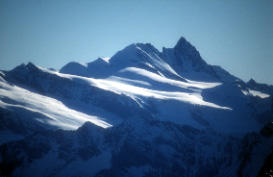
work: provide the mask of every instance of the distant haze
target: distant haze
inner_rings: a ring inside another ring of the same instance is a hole
[[[194,1],[172,0],[156,0],[152,1],[142,0],[129,1],[123,0],[107,1],[97,0],[60,0],[56,1],[32,0],[0,0],[0,69],[9,70],[22,63],[32,62],[43,67],[59,69],[68,62],[75,61],[84,63],[92,61],[100,57],[110,57],[131,43],[141,42],[150,43],[160,50],[163,46],[169,48],[174,46],[182,35],[197,48],[205,61],[210,64],[219,65],[230,72],[246,81],[252,78],[259,82],[273,84],[273,0],[198,0]]]

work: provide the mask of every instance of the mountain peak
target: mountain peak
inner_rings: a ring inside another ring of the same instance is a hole
[[[199,51],[188,41],[183,37],[181,37],[177,43],[174,48],[174,53],[179,60],[183,63],[189,62],[193,66],[200,68],[207,66],[207,64],[202,58],[200,55]]]
[[[198,52],[194,46],[188,41],[183,37],[181,37],[178,41],[174,48],[177,50],[186,50],[184,49],[189,50],[196,51]]]
[[[147,53],[153,53],[151,52],[159,53],[159,51],[150,43],[135,43],[131,44],[126,47],[122,50],[117,53],[121,52],[125,52],[126,53],[134,51],[135,52],[141,51],[145,51]]]
[[[71,74],[78,75],[82,75],[86,74],[86,70],[87,66],[83,64],[73,61],[74,62],[70,62],[61,68],[60,71],[62,73]]]
[[[100,78],[104,78],[114,74],[120,71],[125,68],[132,67],[137,67],[148,70],[158,74],[158,72],[166,76],[175,77],[184,75],[190,79],[204,80],[206,78],[206,80],[217,80],[219,79],[210,65],[209,65],[204,61],[195,47],[188,41],[182,36],[178,41],[174,48],[168,48],[170,49],[163,48],[162,52],[158,51],[152,44],[148,43],[132,43],[116,53],[110,58],[100,58],[85,65],[73,62],[66,65],[60,70],[61,73]],[[200,74],[200,72],[206,73],[205,77],[204,74]],[[224,74],[226,76],[230,74]]]
[[[135,45],[139,48],[147,52],[150,52],[148,51],[153,52],[158,52],[158,50],[150,43],[136,43]]]
[[[257,82],[252,78],[246,83],[251,84],[257,84]]]
[[[153,46],[149,43],[134,43],[126,47],[118,52],[112,57],[111,58],[110,63],[114,64],[123,65],[127,65],[133,63],[137,63],[142,61],[145,60],[151,56],[155,55],[153,54],[158,54],[158,56],[160,52]]]
[[[28,64],[23,63],[20,65],[11,70],[11,72],[22,73],[22,72],[31,71],[39,69],[40,68],[31,62],[26,63]]]

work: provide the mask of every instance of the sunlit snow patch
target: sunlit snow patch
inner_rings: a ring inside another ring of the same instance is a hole
[[[186,79],[187,82],[180,81],[167,78],[151,72],[146,70],[134,67],[129,67],[124,69],[120,72],[130,72],[135,73],[142,76],[147,77],[145,78],[149,79],[166,84],[169,84],[177,87],[184,88],[193,88],[204,89],[213,88],[217,86],[221,85],[221,83],[215,82],[212,83],[208,82],[201,82],[193,81]]]
[[[256,90],[247,89],[249,90],[242,90],[242,93],[245,95],[256,96],[262,98],[262,99],[270,97],[270,95]]]
[[[106,63],[110,63],[109,62],[111,58],[109,57],[101,57],[101,59],[105,61]]]
[[[28,110],[33,112],[37,112],[42,114],[49,118],[49,120],[38,119],[38,121],[52,125],[59,128],[68,130],[75,129],[81,126],[84,122],[88,121],[93,123],[98,126],[105,128],[112,126],[112,125],[102,120],[98,117],[90,115],[85,114],[69,108],[59,101],[55,99],[37,94],[16,86],[11,86],[5,83],[0,82],[0,98],[3,99],[7,98],[10,100],[16,100],[16,102],[10,103],[6,103],[0,100],[0,106],[5,107],[20,107]]]
[[[89,82],[92,86],[100,88],[109,91],[119,94],[123,94],[137,100],[142,99],[139,97],[153,97],[159,99],[169,99],[176,100],[193,104],[211,107],[220,109],[224,109],[231,110],[231,108],[222,106],[212,103],[203,100],[200,92],[189,93],[185,92],[171,91],[165,91],[150,89],[132,85],[130,83],[131,81],[125,79],[121,80],[117,78],[113,79],[114,78],[104,79],[98,79],[88,78],[77,76],[58,73],[54,73],[60,76],[72,79],[74,78],[78,78],[82,81]],[[133,67],[125,69],[128,71],[132,71],[151,79],[160,82],[165,83],[179,87],[184,88],[194,88],[202,90],[203,89],[213,88],[222,84],[220,83],[198,82],[187,80],[187,82],[178,81],[163,77],[148,71]],[[145,81],[146,84],[149,83]]]
[[[220,106],[213,103],[207,102],[203,100],[202,96],[198,93],[177,92],[164,91],[160,91],[151,89],[144,88],[131,85],[111,80],[93,79],[92,80],[93,84],[98,87],[102,89],[114,92],[118,94],[122,94],[127,95],[131,97],[135,97],[139,96],[146,97],[153,97],[159,99],[170,99],[177,100],[194,104],[211,107],[222,109],[227,109],[231,110],[231,108]]]

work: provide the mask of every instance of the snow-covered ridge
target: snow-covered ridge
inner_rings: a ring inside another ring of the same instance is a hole
[[[104,105],[112,94],[118,100],[113,100],[111,104],[119,105],[126,108],[126,102],[128,102],[129,109],[140,111],[145,111],[144,107],[147,106],[147,100],[153,99],[156,100],[175,100],[182,103],[208,107],[216,109],[232,110],[232,108],[215,104],[211,102],[205,101],[201,95],[203,89],[210,89],[221,85],[221,83],[195,82],[190,80],[184,81],[177,81],[143,69],[130,67],[120,71],[121,77],[114,76],[104,79],[91,78],[74,75],[65,74],[39,67],[31,63],[26,65],[22,65],[7,73],[7,80],[20,83],[18,86],[12,86],[7,83],[3,82],[0,94],[2,100],[2,105],[9,106],[21,106],[32,111],[39,112],[50,119],[43,122],[64,129],[75,129],[82,125],[85,121],[89,121],[99,126],[106,128],[112,126],[113,121],[111,117],[105,117],[98,112],[94,115],[76,110],[72,108],[68,107],[58,100],[61,95],[72,98],[79,101],[75,106],[78,107],[83,104],[82,101],[86,99],[83,95],[95,94],[90,97],[91,101],[88,107],[94,109],[91,100],[97,97],[95,106]],[[20,85],[27,88],[32,87],[46,93],[44,96],[27,90]],[[140,78],[138,79],[130,79],[126,77],[126,71]],[[98,94],[109,95],[98,98],[95,93],[90,91],[95,89],[99,90]],[[66,84],[58,83],[62,87],[55,91],[56,82],[64,82]],[[111,110],[121,115],[125,114],[117,110]],[[5,100],[22,100],[14,102],[5,102]],[[67,90],[59,92],[58,90],[63,88]],[[91,90],[85,93],[79,90]],[[73,87],[74,88],[66,88],[67,84]],[[78,90],[72,85],[78,85]],[[169,87],[174,89],[168,91]],[[36,85],[28,85],[34,83]],[[46,96],[53,96],[53,98]],[[123,99],[118,97],[124,97]]]
[[[189,43],[186,39],[182,37],[173,48],[163,48],[162,52],[158,51],[153,45],[149,44],[138,43],[132,44],[119,51],[111,57],[106,59],[102,57],[87,64],[87,67],[82,65],[83,64],[73,62],[69,63],[59,70],[63,73],[83,76],[87,77],[104,78],[114,75],[121,70],[130,67],[135,67],[147,70],[151,72],[178,80],[185,80],[186,79],[198,81],[219,82],[232,82],[238,79],[226,71],[219,67],[210,65],[205,62],[200,55],[197,49]]]
[[[141,76],[145,77],[152,80],[166,84],[169,84],[178,87],[190,89],[190,88],[201,89],[206,89],[215,87],[221,85],[221,83],[217,82],[200,82],[194,81],[187,79],[184,80],[186,81],[181,81],[168,78],[163,76],[159,74],[156,74],[146,70],[134,67],[129,67],[120,71],[121,73],[125,72],[129,72],[134,73]]]
[[[108,79],[100,79],[90,78],[72,75],[64,74],[52,71],[39,67],[40,70],[54,74],[64,78],[67,78],[71,80],[76,79],[80,79],[82,83],[82,81],[87,82],[92,86],[112,92],[120,94],[128,95],[131,97],[138,97],[136,96],[145,97],[153,97],[159,99],[175,99],[181,101],[199,105],[212,107],[216,108],[227,109],[232,109],[230,108],[224,107],[211,103],[207,102],[202,99],[201,93],[202,89],[206,89],[213,88],[217,86],[221,85],[221,83],[197,82],[189,80],[186,82],[181,81],[177,81],[164,77],[142,69],[131,67],[125,69],[120,72],[130,71],[138,75],[146,77],[148,82],[151,80],[159,82],[163,84],[168,84],[180,88],[186,88],[192,91],[191,93],[179,91],[172,92],[170,91],[161,91],[160,88],[154,89],[148,89],[130,85],[130,83],[122,82],[118,80],[112,80],[111,77]]]
[[[37,112],[44,115],[49,118],[47,120],[39,118],[40,117],[35,117],[36,120],[49,125],[66,130],[72,129],[76,129],[84,123],[88,121],[93,123],[98,126],[105,128],[109,127],[112,125],[95,116],[85,114],[67,107],[62,102],[52,98],[31,92],[25,89],[21,88],[17,86],[12,86],[6,83],[0,82],[0,107],[5,108],[20,107],[24,109],[28,110],[32,112]],[[12,100],[12,102],[7,101],[5,100]]]

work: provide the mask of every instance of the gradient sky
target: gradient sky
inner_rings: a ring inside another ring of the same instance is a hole
[[[202,57],[210,64],[219,65],[228,71],[246,81],[251,78],[264,83],[273,84],[273,0],[191,0],[186,1],[180,0],[111,0],[105,1],[97,0],[5,0],[0,0],[0,69],[8,70],[22,63],[32,62],[43,67],[50,67],[58,69],[70,61],[89,62],[101,56],[111,56],[129,44],[137,42],[146,42],[151,43],[161,51],[162,47],[173,47],[182,35],[200,51]]]

